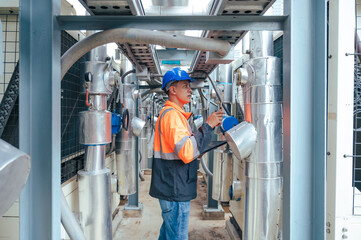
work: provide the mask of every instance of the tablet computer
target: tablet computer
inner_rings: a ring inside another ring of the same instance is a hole
[[[211,141],[209,145],[205,148],[203,152],[202,152],[199,154],[203,154],[215,149],[227,143],[227,141]]]

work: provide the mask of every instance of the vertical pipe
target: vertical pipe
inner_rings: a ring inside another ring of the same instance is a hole
[[[250,58],[264,57],[269,56],[273,56],[274,54],[273,39],[273,32],[271,31],[252,31],[248,34],[250,34]]]
[[[213,186],[214,182],[213,177],[208,177],[207,196],[207,204],[208,208],[211,208],[218,209],[218,200],[216,200],[212,198],[213,194]],[[210,171],[214,174],[214,151],[210,151],[208,154],[208,166]],[[209,111],[212,112],[217,110],[215,106],[211,105],[209,105]],[[217,136],[213,133],[212,134],[212,140],[217,140]]]
[[[141,100],[137,102],[140,103],[138,108],[140,112],[139,117],[141,119],[145,122],[147,123],[141,132],[139,139],[139,151],[140,157],[139,155],[140,161],[140,169],[144,169],[148,168],[148,142],[147,136],[148,134],[149,122],[147,119],[147,105],[148,101],[144,101],[144,102]]]
[[[134,172],[130,174],[132,174],[134,176],[135,180],[135,193],[131,194],[128,199],[128,206],[138,207],[139,203],[139,155],[139,138],[135,136],[133,136],[135,139],[134,157],[133,161],[135,165]],[[136,102],[135,107],[135,116],[138,117],[139,117],[139,113],[138,109],[139,105],[139,98],[137,98],[135,102]],[[134,74],[130,77],[132,77],[134,83],[138,82],[137,81],[137,78],[135,74]],[[138,84],[136,88],[139,90]],[[141,131],[144,132],[144,130]]]
[[[117,143],[116,156],[116,162],[118,182],[118,193],[121,195],[130,195],[136,193],[138,173],[135,172],[136,165],[135,158],[135,137],[131,130],[131,120],[129,122],[128,130],[122,129],[121,133],[121,137]],[[123,80],[123,97],[122,101],[123,105],[123,112],[127,109],[129,113],[129,121],[135,116],[136,112],[136,103],[133,94],[135,90],[135,86],[133,76],[135,74],[126,76]],[[122,65],[124,72],[132,69],[132,65],[126,59]]]
[[[107,111],[107,95],[111,94],[110,87],[106,80],[107,66],[105,62],[106,50],[105,45],[91,51],[89,61],[84,63],[84,72],[92,76],[90,79],[84,79],[86,90],[89,94],[90,104],[89,109],[80,113],[80,142],[86,146],[85,155],[86,164],[84,170],[78,171],[79,201],[79,209],[80,221],[84,231],[84,234],[87,240],[95,240],[99,239],[110,240],[112,239],[111,211],[110,170],[105,167],[105,144],[110,143],[111,139],[111,113]]]
[[[85,154],[85,158],[86,162],[85,169],[87,171],[96,171],[104,168],[104,167],[105,145],[99,145],[95,146],[86,146]]]
[[[282,231],[281,229],[282,189],[282,164],[283,160],[282,153],[282,116],[283,112],[282,105],[282,90],[280,74],[280,59],[271,56],[261,57],[262,54],[269,54],[268,50],[258,51],[259,57],[251,59],[244,64],[249,74],[250,78],[246,86],[245,97],[245,110],[246,119],[254,125],[258,134],[255,148],[249,158],[245,159],[245,210],[243,235],[245,239],[280,239]],[[259,40],[264,34],[256,33],[258,34],[251,34],[253,43],[262,43],[267,46],[264,40],[273,41],[268,37],[263,40]],[[253,49],[264,49],[254,46]]]

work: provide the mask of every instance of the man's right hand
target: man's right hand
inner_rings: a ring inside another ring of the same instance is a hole
[[[222,110],[220,110],[218,111],[213,113],[208,117],[207,122],[212,128],[213,128],[222,123],[223,118],[223,114],[224,114]]]

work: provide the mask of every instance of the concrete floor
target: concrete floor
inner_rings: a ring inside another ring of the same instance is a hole
[[[158,239],[159,232],[162,222],[161,212],[158,199],[153,198],[149,195],[150,175],[145,175],[145,181],[140,183],[139,200],[143,205],[143,212],[141,218],[123,218],[120,223],[114,235],[114,240],[123,239],[132,239],[136,240],[141,239],[147,239],[151,240]],[[203,220],[201,215],[202,211],[202,207],[206,202],[206,191],[207,187],[202,175],[198,175],[198,194],[197,198],[191,201],[191,207],[189,229],[189,240],[217,239],[231,240],[225,228],[225,222],[230,218],[230,213],[225,213],[225,220]]]

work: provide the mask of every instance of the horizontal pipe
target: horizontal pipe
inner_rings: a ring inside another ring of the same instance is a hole
[[[217,52],[222,56],[226,55],[231,48],[230,43],[221,40],[192,37],[180,35],[176,35],[169,33],[157,31],[139,29],[125,28],[113,29],[96,33],[80,41],[74,45],[62,56],[61,63],[61,79],[63,79],[64,75],[77,60],[85,54],[94,48],[111,42],[130,43],[138,43],[158,45],[169,47],[183,48],[191,50],[212,51]]]

